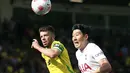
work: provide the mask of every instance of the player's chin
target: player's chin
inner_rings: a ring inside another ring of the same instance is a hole
[[[47,44],[43,44],[44,48],[45,47],[49,46]]]
[[[75,48],[79,49],[79,45],[75,44],[75,46],[74,44]]]

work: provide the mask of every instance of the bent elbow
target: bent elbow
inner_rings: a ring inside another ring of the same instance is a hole
[[[52,54],[48,57],[53,58],[54,58],[58,55]]]
[[[112,70],[112,68],[110,64],[107,64],[106,67],[106,72],[111,72]]]
[[[53,58],[57,57],[60,53],[56,51],[52,51],[54,52],[49,53],[49,57],[52,58]]]
[[[113,71],[112,70],[111,64],[108,69],[109,72]]]
[[[50,56],[50,58],[55,58],[57,56],[52,56],[54,55]]]
[[[104,64],[101,68],[101,73],[110,72],[112,71],[112,68],[110,64],[108,63]]]

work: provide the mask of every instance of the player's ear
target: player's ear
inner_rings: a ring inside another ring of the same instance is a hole
[[[88,38],[88,34],[85,34],[84,36],[87,40]]]
[[[55,40],[55,34],[52,34],[52,39]]]

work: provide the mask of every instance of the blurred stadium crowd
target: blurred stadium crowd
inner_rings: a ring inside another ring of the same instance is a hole
[[[3,23],[2,24],[2,31],[0,34],[0,73],[48,73],[44,60],[41,57],[39,52],[31,48],[30,48],[33,37],[34,38],[38,39],[40,43],[38,29],[41,25],[34,24],[30,24],[30,26],[28,23],[24,25],[23,26],[22,22],[16,22],[12,20],[9,21],[5,19]],[[112,29],[108,30],[97,28],[93,28],[92,30],[92,34],[90,38],[93,39],[90,41],[92,41],[99,45],[104,52],[105,54],[108,58],[113,68],[113,73],[130,73],[130,49],[129,51],[130,45],[129,47],[130,36],[127,32],[123,33],[122,33],[121,29],[115,30],[117,29],[113,30]],[[68,28],[60,27],[56,27],[56,25],[52,25],[55,27],[56,31],[56,39],[62,41],[66,47],[68,49],[72,65],[76,72],[79,73],[79,71],[77,65],[77,61],[75,57],[75,53],[76,49],[74,48],[72,43],[71,40],[71,27],[67,29]],[[107,32],[104,32],[105,31]]]

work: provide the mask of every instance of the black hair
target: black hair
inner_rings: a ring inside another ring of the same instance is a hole
[[[73,31],[77,29],[78,29],[84,34],[88,34],[89,36],[90,32],[90,26],[89,26],[82,24],[75,24],[74,26],[73,24],[72,31]]]

